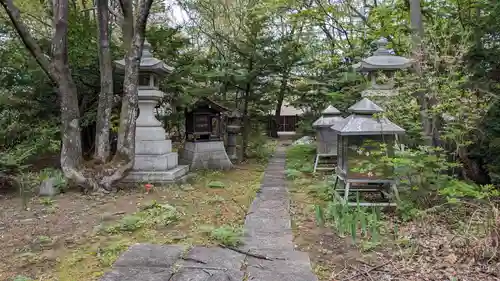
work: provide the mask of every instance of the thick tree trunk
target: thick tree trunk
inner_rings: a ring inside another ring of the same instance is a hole
[[[73,81],[69,67],[67,47],[68,15],[69,5],[68,0],[59,0],[53,1],[53,18],[54,32],[52,40],[52,53],[53,57],[50,62],[29,32],[27,27],[22,21],[19,11],[12,0],[0,0],[0,3],[4,8],[18,34],[26,47],[35,59],[42,69],[56,86],[61,102],[60,108],[61,110],[61,166],[64,173],[67,178],[79,184],[87,184],[87,181],[79,169],[82,162],[82,147],[79,122],[80,120],[80,114],[78,104],[78,98],[76,86]]]
[[[66,177],[74,181],[79,184],[85,184],[87,181],[80,171],[83,160],[82,155],[82,147],[80,127],[80,114],[79,110],[77,89],[72,78],[68,60],[68,45],[67,41],[68,25],[68,17],[69,13],[68,0],[53,0],[54,23],[54,34],[52,40],[52,59],[50,66],[51,72],[57,77],[58,85],[58,93],[60,97],[61,123],[61,139],[62,143],[61,152],[61,167]]]
[[[99,47],[100,83],[100,90],[97,114],[96,123],[95,151],[94,156],[95,159],[102,163],[106,162],[110,153],[110,122],[113,103],[113,91],[112,60],[110,48],[109,19],[108,4],[108,0],[97,0],[98,37]]]
[[[120,117],[120,126],[118,132],[118,137],[117,150],[113,159],[114,165],[114,172],[110,175],[105,177],[101,180],[101,184],[108,190],[113,183],[123,178],[129,170],[133,168],[135,153],[135,137],[136,121],[138,109],[138,91],[139,63],[141,59],[146,25],[153,0],[144,0],[140,2],[138,16],[134,18],[134,12],[132,0],[122,0],[120,1],[124,16],[123,25],[124,44],[127,51],[125,59],[125,74],[123,88],[124,93]]]

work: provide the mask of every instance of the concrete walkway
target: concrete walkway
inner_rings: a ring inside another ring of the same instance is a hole
[[[284,146],[278,146],[277,150],[269,163],[262,181],[261,188],[251,206],[245,221],[246,234],[243,246],[237,249],[197,247],[189,248],[179,245],[168,245],[138,244],[131,247],[116,261],[112,270],[104,275],[102,281],[200,281],[318,281],[317,277],[312,272],[308,254],[294,250],[293,237],[289,212],[289,196],[285,180],[285,150]]]

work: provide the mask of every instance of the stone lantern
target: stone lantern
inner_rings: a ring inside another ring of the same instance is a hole
[[[397,91],[394,87],[394,74],[396,71],[406,69],[411,67],[412,61],[404,57],[393,55],[387,48],[387,39],[381,38],[375,42],[377,45],[377,49],[372,56],[363,59],[358,63],[352,66],[357,72],[368,73],[370,84],[368,88],[361,93],[362,97],[374,97],[384,102],[384,98],[397,95]],[[378,80],[386,80],[384,81],[376,81]]]
[[[373,144],[378,144],[385,143],[387,147],[387,153],[391,155],[398,135],[404,134],[405,130],[379,114],[383,114],[384,110],[367,98],[364,98],[352,106],[348,109],[352,114],[345,119],[343,123],[338,123],[331,127],[338,135],[338,164],[336,170],[335,192],[338,197],[342,202],[352,206],[368,206],[381,205],[386,206],[395,204],[384,202],[372,202],[368,203],[360,202],[349,202],[349,198],[350,192],[378,192],[382,194],[384,198],[394,195],[397,199],[397,191],[393,177],[393,170],[389,167],[384,167],[380,170],[367,172],[362,172],[362,167],[364,162],[371,158],[370,151],[380,148],[376,145],[373,148]],[[344,185],[343,189],[338,188],[340,183]],[[340,196],[338,192],[344,192],[343,197]]]
[[[233,163],[237,161],[238,161],[238,157],[236,148],[237,142],[237,136],[239,133],[241,129],[240,120],[241,118],[241,114],[236,110],[235,110],[228,114],[228,124],[226,128],[228,136],[227,143],[227,153],[229,157],[229,158]]]
[[[123,181],[128,182],[171,183],[184,179],[190,168],[186,165],[178,166],[178,154],[172,151],[172,145],[171,140],[166,139],[166,133],[161,122],[157,120],[154,113],[154,109],[165,94],[159,90],[159,79],[171,70],[164,62],[153,57],[151,51],[151,45],[145,40],[143,48],[142,56],[139,67],[138,94],[139,115],[136,121],[135,150],[135,160],[133,169]],[[125,59],[114,61],[118,71],[123,72],[125,67]]]
[[[314,167],[314,173],[318,170],[331,171],[335,169],[337,154],[337,135],[335,131],[330,128],[337,123],[342,123],[344,119],[340,116],[341,112],[334,107],[330,105],[322,112],[322,116],[312,124],[316,131],[316,140],[317,152]]]

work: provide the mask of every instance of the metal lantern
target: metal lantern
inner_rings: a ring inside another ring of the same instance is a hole
[[[371,56],[354,65],[353,67],[357,72],[367,73],[371,83],[369,87],[361,93],[362,97],[369,97],[380,96],[385,97],[397,95],[397,90],[394,89],[394,81],[393,76],[395,71],[406,69],[411,67],[412,61],[404,57],[394,55],[386,48],[388,42],[384,37],[375,42],[378,48]],[[381,78],[381,74],[385,74],[388,79],[385,83],[381,83],[377,82],[377,79]]]
[[[344,118],[340,116],[341,112],[337,109],[330,105],[322,112],[322,116],[314,122],[312,126],[316,129],[316,134],[317,154],[327,154],[333,156],[337,156],[337,136],[336,132],[331,129],[333,125],[344,122]]]
[[[374,172],[361,172],[362,163],[372,157],[369,151],[378,147],[371,147],[366,143],[383,143],[387,144],[389,154],[398,135],[402,134],[406,131],[383,116],[373,116],[384,112],[384,110],[366,97],[352,106],[347,110],[353,113],[342,122],[331,127],[338,135],[338,164],[336,169],[337,181],[343,181],[345,184],[344,196],[343,200],[347,202],[349,191],[353,184],[384,185],[388,185],[392,188],[394,183],[392,175],[393,171],[389,168]],[[367,191],[370,189],[365,187],[362,191]]]

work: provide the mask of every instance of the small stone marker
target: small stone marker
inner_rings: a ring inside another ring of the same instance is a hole
[[[55,187],[55,179],[53,178],[48,178],[44,180],[43,180],[40,185],[39,188],[39,196],[46,196],[51,197],[57,195],[59,192],[58,188]]]

